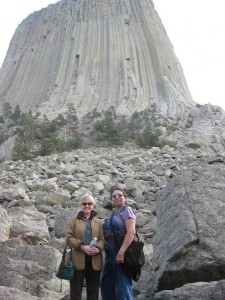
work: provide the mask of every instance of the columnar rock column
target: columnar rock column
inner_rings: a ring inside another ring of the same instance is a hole
[[[32,109],[32,111],[56,112],[64,109],[68,103],[73,103],[79,113],[83,114],[92,109],[104,110],[112,106],[116,107],[117,111],[123,114],[129,115],[134,112],[148,108],[153,104],[158,105],[162,114],[176,118],[179,114],[181,118],[186,108],[194,104],[187,86],[182,69],[174,53],[173,49],[162,24],[154,8],[153,2],[149,0],[88,0],[62,0],[57,3],[30,15],[19,25],[11,41],[8,52],[0,72],[0,104],[6,101],[14,105],[19,104],[22,110]]]

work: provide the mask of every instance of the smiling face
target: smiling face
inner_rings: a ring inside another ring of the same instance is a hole
[[[84,216],[87,218],[89,218],[92,210],[93,210],[95,203],[95,202],[92,196],[90,195],[84,195],[81,199],[80,201],[81,205],[81,211],[82,211]]]
[[[121,190],[117,189],[116,189],[112,192],[111,197],[113,206],[117,209],[118,209],[123,206],[126,202],[126,199],[124,194]]]

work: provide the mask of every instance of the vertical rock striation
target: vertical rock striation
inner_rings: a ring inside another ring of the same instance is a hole
[[[72,103],[81,115],[95,108],[101,111],[112,106],[116,107],[117,111],[123,114],[129,115],[134,112],[149,108],[152,104],[156,104],[163,115],[181,119],[187,108],[195,104],[191,98],[181,66],[173,51],[173,47],[155,10],[152,0],[62,0],[57,3],[30,15],[19,25],[11,41],[8,52],[0,72],[0,104],[6,101],[14,105],[19,104],[22,110],[39,110],[46,113],[63,111],[68,103]]]

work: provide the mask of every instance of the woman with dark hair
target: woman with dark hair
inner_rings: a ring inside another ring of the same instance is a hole
[[[90,194],[84,194],[80,199],[80,210],[78,213],[76,218],[71,219],[66,232],[66,239],[69,247],[73,248],[72,253],[72,260],[76,270],[74,279],[70,281],[70,300],[82,300],[82,290],[85,278],[86,282],[87,300],[98,300],[100,281],[100,276],[103,263],[102,258],[102,251],[104,248],[104,239],[102,225],[102,221],[96,218],[97,213],[93,210],[95,206],[95,200]],[[92,246],[91,241],[94,241]]]
[[[110,195],[114,209],[110,214],[108,218],[104,220],[103,227],[104,235],[106,242],[106,248],[105,250],[106,254],[104,266],[102,271],[101,282],[101,294],[103,300],[132,300],[132,280],[130,275],[125,272],[123,268],[124,258],[124,254],[127,249],[131,243],[134,237],[135,233],[135,228],[136,218],[132,208],[127,205],[126,194],[124,190],[118,187],[114,187],[111,191]],[[120,248],[118,248],[116,242],[113,237],[113,231],[119,234],[124,236],[123,242]]]

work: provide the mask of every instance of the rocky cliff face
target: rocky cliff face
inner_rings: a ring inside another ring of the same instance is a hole
[[[91,0],[87,1],[62,0],[57,3],[30,15],[19,25],[11,41],[8,52],[0,72],[0,102],[8,101],[11,105],[19,104],[22,110],[31,109],[53,114],[63,111],[67,104],[72,102],[80,115],[94,108],[104,110],[112,106],[116,107],[118,112],[129,115],[135,111],[139,111],[149,107],[155,103],[164,116],[169,116],[173,118],[182,118],[187,108],[194,104],[187,86],[180,64],[175,55],[171,44],[151,0],[125,0],[119,1]]]

